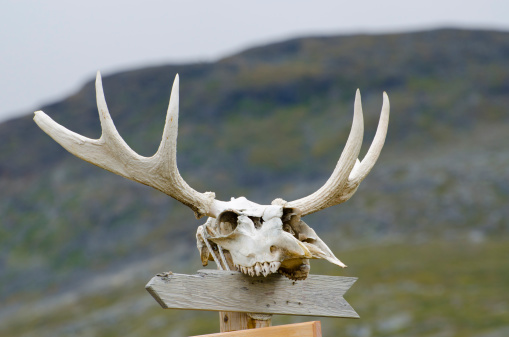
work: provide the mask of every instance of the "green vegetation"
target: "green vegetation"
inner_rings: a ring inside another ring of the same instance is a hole
[[[509,336],[507,246],[509,235],[509,153],[507,145],[509,130],[509,32],[448,30],[404,34],[300,38],[251,49],[212,63],[162,66],[123,72],[104,78],[105,93],[115,124],[129,145],[140,154],[151,156],[159,144],[172,81],[176,73],[180,73],[180,122],[178,144],[179,169],[188,183],[199,191],[213,190],[221,201],[240,195],[265,204],[277,197],[290,200],[309,194],[325,182],[337,162],[350,128],[355,90],[361,88],[365,118],[365,154],[376,128],[384,89],[391,99],[391,119],[388,138],[379,162],[348,203],[305,217],[307,221],[351,268],[340,272],[360,278],[348,297],[363,318],[358,321],[322,319],[326,336],[342,330],[348,336]],[[191,211],[161,193],[99,169],[68,154],[41,131],[28,116],[0,124],[0,248],[0,332],[1,336],[90,334],[99,336],[144,335],[150,331],[178,336],[216,331],[217,314],[161,311],[142,287],[155,273],[170,269],[179,272],[193,272],[200,267],[193,234],[202,220],[195,220]],[[72,130],[93,138],[101,135],[92,81],[67,99],[42,108],[48,115]],[[315,261],[312,272],[331,274],[339,272],[328,265]],[[308,318],[276,317],[275,324]]]
[[[333,275],[357,276],[360,278],[345,296],[362,317],[358,320],[310,317],[273,316],[273,324],[277,325],[317,319],[322,321],[324,336],[437,336],[466,337],[492,333],[502,336],[509,330],[509,294],[506,289],[509,282],[509,265],[506,258],[509,253],[509,243],[506,239],[483,242],[440,241],[432,243],[411,245],[396,241],[346,250],[336,249],[341,259],[350,263],[349,268],[342,270],[322,261],[313,261],[312,272]],[[19,317],[2,326],[0,332],[2,336],[25,336],[77,335],[114,336],[121,335],[144,336],[152,335],[183,336],[211,333],[218,330],[218,314],[209,312],[163,310],[146,292],[139,280],[125,279],[118,285],[104,291],[80,296]]]

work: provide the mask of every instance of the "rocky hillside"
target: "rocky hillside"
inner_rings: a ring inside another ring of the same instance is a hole
[[[102,78],[110,112],[121,135],[135,151],[149,157],[159,145],[173,77],[180,74],[179,169],[189,184],[199,191],[212,190],[222,200],[241,195],[264,204],[279,196],[289,201],[310,193],[322,185],[333,170],[349,132],[355,89],[361,88],[365,118],[365,152],[375,132],[384,90],[391,99],[391,119],[387,142],[378,164],[349,202],[309,216],[306,220],[336,252],[390,242],[429,244],[437,241],[460,245],[509,239],[509,33],[447,29],[404,34],[319,37],[300,38],[254,48],[212,63],[172,65],[127,71]],[[83,286],[95,279],[105,287],[125,270],[141,270],[139,285],[161,270],[193,271],[200,267],[194,240],[195,229],[203,221],[195,220],[191,211],[165,195],[102,170],[70,155],[38,128],[30,115],[0,124],[0,295],[0,322],[18,317],[23,304],[46,303],[78,289],[103,289]],[[60,102],[42,108],[49,116],[74,131],[95,139],[101,135],[92,80],[77,93]],[[40,333],[47,327],[49,336],[67,326],[59,320],[54,329],[35,321]],[[30,325],[16,326],[3,331],[0,323],[0,334],[30,331]],[[348,333],[352,336],[365,336],[354,327]],[[499,326],[509,326],[508,320],[495,320]],[[356,256],[351,256],[346,264],[356,265]],[[370,331],[385,336],[374,324]],[[129,313],[114,310],[116,318]]]

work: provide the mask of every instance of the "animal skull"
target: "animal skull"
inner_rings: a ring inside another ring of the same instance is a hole
[[[300,219],[300,211],[296,209],[283,207],[284,201],[277,198],[272,205],[259,205],[243,197],[236,199],[231,199],[230,209],[224,211],[216,218],[210,217],[205,224],[199,227],[197,233],[197,245],[204,265],[208,264],[209,259],[215,260],[216,264],[222,268],[229,269],[229,265],[224,256],[223,250],[228,251],[235,269],[251,276],[267,275],[278,271],[288,277],[295,280],[306,279],[310,268],[309,263],[309,258],[322,258],[342,267],[346,267],[342,262],[338,260],[330,250],[309,226]],[[215,255],[219,253],[220,259]]]
[[[276,198],[271,205],[260,205],[242,197],[228,201],[216,200],[213,192],[200,193],[190,187],[179,174],[176,161],[176,141],[178,129],[179,79],[177,74],[174,82],[161,143],[155,155],[151,157],[143,157],[134,152],[124,141],[118,133],[109,114],[102,87],[101,75],[98,71],[96,81],[96,94],[102,133],[99,139],[86,138],[67,129],[54,121],[42,111],[35,112],[34,120],[39,127],[70,152],[78,157],[126,178],[148,185],[161,191],[190,207],[198,218],[205,215],[210,216],[205,224],[197,227],[197,244],[203,265],[207,265],[209,260],[214,260],[220,269],[235,269],[251,276],[267,275],[278,272],[294,280],[306,279],[310,268],[309,259],[323,259],[342,267],[346,267],[308,225],[302,221],[301,217],[348,200],[356,191],[360,183],[368,174],[378,158],[384,143],[389,119],[389,99],[384,91],[381,116],[375,137],[363,161],[357,159],[362,144],[363,132],[363,120],[359,89],[356,94],[352,128],[348,140],[332,175],[322,187],[310,195],[300,199],[288,202]]]

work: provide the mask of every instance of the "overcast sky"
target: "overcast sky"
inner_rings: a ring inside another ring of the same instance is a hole
[[[248,47],[304,35],[359,33],[401,32],[443,27],[495,29],[509,31],[509,0],[491,0],[475,1],[463,0],[419,1],[399,0],[351,1],[329,0],[255,1],[191,0],[185,1],[159,0],[131,1],[125,0],[49,1],[1,0],[0,5],[0,121],[22,114],[30,113],[44,105],[63,98],[79,89],[84,82],[93,78],[97,69],[106,75],[118,71],[141,67],[175,62],[182,63],[214,60]]]

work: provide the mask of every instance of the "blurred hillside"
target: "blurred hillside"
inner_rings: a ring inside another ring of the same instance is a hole
[[[121,135],[134,150],[147,157],[155,153],[161,136],[174,74],[180,74],[180,111],[178,149],[179,169],[185,180],[198,191],[214,191],[220,200],[242,195],[256,202],[268,203],[277,197],[292,201],[318,189],[332,172],[348,136],[351,123],[355,90],[361,88],[365,120],[364,154],[376,130],[384,90],[391,100],[391,119],[386,143],[378,163],[349,202],[309,216],[305,220],[350,268],[342,271],[318,261],[312,263],[312,272],[356,276],[360,280],[346,297],[363,318],[359,321],[324,319],[324,335],[335,337],[337,330],[348,336],[509,336],[509,110],[509,33],[447,29],[404,34],[307,37],[254,48],[212,63],[172,65],[126,71],[102,79],[110,112]],[[37,127],[30,115],[0,124],[0,303],[0,336],[111,335],[143,336],[153,333],[174,336],[216,332],[218,314],[162,311],[142,287],[153,275],[160,271],[193,272],[201,267],[195,244],[195,229],[205,220],[195,220],[192,211],[165,195],[102,170],[70,155]],[[101,135],[92,80],[73,96],[42,109],[57,122],[78,133],[95,139]],[[275,317],[275,325],[310,318]]]

